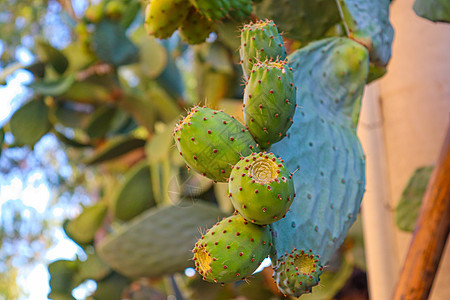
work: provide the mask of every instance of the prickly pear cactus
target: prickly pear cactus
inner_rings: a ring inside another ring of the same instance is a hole
[[[292,124],[296,106],[296,87],[294,86],[292,68],[287,67],[285,61],[277,61],[268,61],[255,63],[251,71],[249,79],[245,88],[244,97],[244,108],[243,110],[245,122],[250,132],[260,146],[265,149],[284,138],[287,131]]]
[[[333,25],[337,24],[340,20],[339,12],[335,0],[285,0],[281,1],[277,0],[263,0],[261,3],[256,5],[256,13],[259,17],[272,19],[277,25],[286,37],[292,38],[300,41],[305,42],[324,37],[326,33]]]
[[[286,214],[294,199],[295,195],[294,186],[291,174],[280,159],[271,153],[259,152],[243,158],[234,166],[230,176],[229,185],[230,196],[234,207],[242,216],[253,223],[261,225],[270,224],[279,220]]]
[[[313,255],[319,255],[323,264],[327,263],[334,252],[341,244],[359,211],[365,184],[365,159],[356,132],[360,103],[368,71],[368,52],[365,47],[347,38],[331,38],[312,43],[296,52],[290,57],[291,65],[294,70],[294,84],[302,87],[297,90],[297,102],[299,107],[296,112],[293,125],[287,133],[287,137],[273,146],[272,151],[284,159],[287,166],[291,171],[299,169],[293,176],[297,196],[285,218],[271,225],[274,232],[274,242],[279,258],[293,249],[311,249]]]
[[[414,3],[413,8],[416,14],[431,21],[438,22],[450,22],[450,2],[446,0],[416,0]]]
[[[214,21],[225,17],[230,9],[231,5],[229,0],[189,0],[199,11],[203,15],[207,17],[210,20]]]
[[[148,34],[153,35],[158,38],[164,39],[170,37],[173,33],[181,24],[188,14],[190,5],[189,0],[151,0],[149,4],[147,5],[145,13],[145,24]]]
[[[206,18],[206,17],[202,15],[192,6],[185,20],[182,23],[179,29],[180,37],[185,41],[190,44],[198,44],[203,43],[212,31],[213,31],[214,23]]]
[[[227,181],[231,172],[231,166],[238,162],[242,155],[248,155],[255,151],[259,151],[258,146],[246,128],[235,119],[223,112],[204,107],[194,107],[188,115],[175,128],[173,136],[179,150],[189,167],[214,181],[223,182]]]
[[[350,37],[366,45],[370,50],[370,61],[378,66],[386,66],[390,58],[394,32],[389,20],[389,10],[390,0],[370,1],[372,0],[338,0],[341,8],[346,26],[350,31]]]
[[[320,263],[318,256],[313,254],[311,250],[306,251],[294,249],[289,253],[285,252],[275,263],[274,270],[274,278],[280,290],[285,296],[288,294],[298,297],[305,293],[311,292],[313,287],[317,285],[319,281],[319,277],[323,271],[323,267]]]
[[[190,251],[199,236],[199,229],[211,226],[225,215],[215,206],[200,200],[193,202],[184,202],[179,206],[163,206],[153,208],[141,214],[129,222],[125,223],[107,236],[95,247],[100,258],[114,270],[130,278],[144,277],[157,277],[177,272],[182,272],[185,268],[194,266]]]
[[[248,17],[251,13],[253,8],[252,4],[252,0],[230,0],[230,2],[231,8],[229,13],[231,18],[239,20]]]
[[[274,59],[284,60],[286,56],[286,52],[284,47],[283,40],[274,22],[269,20],[261,20],[255,23],[245,24],[241,32],[241,39],[240,54],[242,67],[245,78],[249,78],[254,62]]]
[[[213,282],[232,282],[240,279],[244,279],[253,273],[264,259],[269,255],[272,244],[272,238],[269,226],[261,226],[255,225],[247,221],[241,216],[237,214],[224,219],[208,230],[207,233],[198,240],[193,251],[196,268],[205,280]]]

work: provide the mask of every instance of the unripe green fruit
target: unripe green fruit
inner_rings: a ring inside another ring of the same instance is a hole
[[[307,251],[294,249],[291,253],[286,253],[278,259],[274,265],[274,271],[273,276],[280,290],[285,296],[290,295],[298,297],[305,293],[311,292],[311,288],[319,284],[319,276],[323,273],[323,268],[320,263],[318,256],[313,254],[311,249]]]
[[[120,0],[113,0],[109,2],[108,2],[105,7],[105,15],[112,19],[119,19],[122,15],[126,8],[124,3]]]
[[[89,6],[86,10],[85,13],[85,17],[89,22],[94,23],[98,23],[103,17],[103,4],[101,3],[98,4]]]
[[[278,30],[274,22],[269,20],[261,20],[255,23],[245,24],[241,32],[241,39],[240,54],[242,67],[245,78],[248,79],[254,63],[258,61],[271,60],[284,60],[286,57],[286,53],[282,37],[278,32]]]
[[[179,29],[180,37],[185,41],[190,44],[199,44],[205,42],[206,38],[208,38],[209,34],[213,31],[214,23],[207,18],[201,14],[193,7],[191,7],[190,11]]]
[[[293,83],[294,79],[292,69],[287,66],[285,61],[266,61],[254,63],[244,94],[244,113],[245,123],[253,136],[260,146],[265,149],[284,138],[287,131],[292,124],[296,106],[296,88]]]
[[[272,237],[270,228],[267,226],[260,226],[252,224],[239,215],[234,215],[224,219],[208,230],[207,233],[198,240],[193,251],[196,270],[202,275],[204,280],[223,283],[236,281],[250,276],[270,253],[272,244]]]
[[[234,208],[246,219],[253,223],[261,225],[270,224],[279,220],[286,214],[293,201],[295,196],[294,185],[291,174],[284,164],[283,161],[271,153],[252,153],[250,156],[244,157],[234,166],[230,175],[229,186],[230,195]]]
[[[247,129],[234,118],[221,111],[213,110],[206,107],[194,107],[188,115],[175,127],[173,136],[179,150],[189,167],[207,177],[213,180],[221,182],[226,182],[231,172],[231,167],[238,162],[242,155],[248,155],[254,151],[259,151],[259,148]]]

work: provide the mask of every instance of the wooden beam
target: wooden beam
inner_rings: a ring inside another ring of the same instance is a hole
[[[432,175],[428,184],[414,232],[412,240],[396,289],[394,296],[394,300],[419,300],[428,298],[433,282],[450,229],[450,128],[448,128],[446,137]]]

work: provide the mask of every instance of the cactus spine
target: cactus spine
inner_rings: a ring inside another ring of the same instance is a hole
[[[229,191],[233,205],[238,212],[245,218],[253,223],[262,225],[266,224],[270,224],[279,220],[285,215],[294,199],[295,195],[293,182],[291,174],[288,169],[284,166],[283,161],[277,158],[271,153],[255,153],[240,160],[234,167],[231,173],[229,183]]]
[[[265,226],[264,227],[252,224],[247,221],[241,216],[237,214],[224,219],[208,230],[207,233],[198,240],[193,251],[196,268],[205,280],[212,282],[231,282],[248,277],[255,271],[265,257],[269,255],[272,244],[272,238],[270,228]]]

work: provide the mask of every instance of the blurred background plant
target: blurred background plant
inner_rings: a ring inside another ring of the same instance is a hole
[[[247,16],[235,15],[216,22],[206,42],[188,46],[176,33],[164,41],[147,35],[143,25],[145,3],[138,0],[71,1],[67,0],[30,1],[0,0],[0,112],[0,298],[13,299],[26,297],[26,283],[20,281],[20,273],[39,262],[49,265],[51,299],[91,298],[96,299],[187,299],[279,299],[280,295],[272,282],[270,267],[256,274],[250,283],[240,282],[223,286],[206,283],[193,271],[189,251],[202,230],[232,211],[226,184],[216,184],[187,170],[174,145],[171,134],[175,123],[192,105],[203,105],[224,110],[242,121],[241,102],[243,91],[242,71],[238,64],[239,30],[243,23],[255,18],[255,14]],[[361,222],[357,221],[322,277],[320,286],[304,299],[343,299],[350,294],[359,299],[368,298]],[[286,16],[292,16],[292,4],[276,7],[277,1],[265,0],[253,7],[258,16],[279,19],[281,31],[287,31],[285,42],[290,52],[307,45],[310,41],[326,37],[347,35],[335,1],[322,1],[326,8],[322,21],[307,16],[323,10],[303,1],[296,9],[303,11],[296,23]],[[383,75],[385,70],[382,64],[372,66],[371,80]],[[48,253],[58,245],[72,253],[63,257]],[[414,222],[400,217],[403,228],[412,228],[405,223]]]

